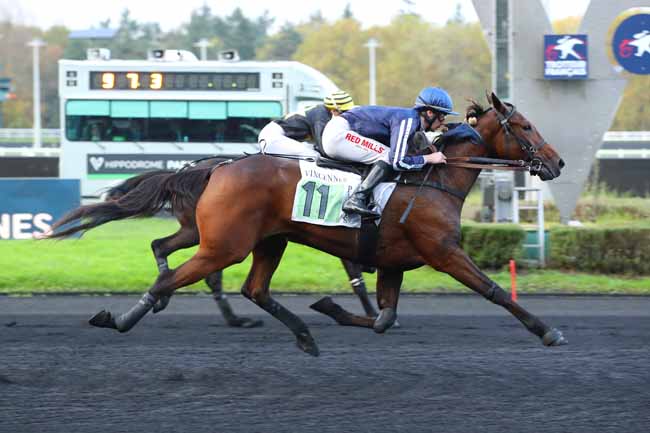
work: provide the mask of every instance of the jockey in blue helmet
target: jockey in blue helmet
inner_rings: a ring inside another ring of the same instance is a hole
[[[437,164],[446,162],[445,156],[440,152],[423,155],[408,155],[407,149],[416,135],[435,130],[442,126],[446,115],[458,115],[453,109],[452,100],[446,91],[437,87],[428,87],[421,90],[412,108],[373,106],[365,106],[354,108],[332,119],[327,125],[323,134],[323,148],[330,157],[343,160],[372,164],[371,169],[342,207],[345,212],[356,213],[369,217],[378,217],[378,213],[368,207],[368,198],[374,187],[383,181],[389,180],[394,169],[401,171],[421,169],[425,164]]]

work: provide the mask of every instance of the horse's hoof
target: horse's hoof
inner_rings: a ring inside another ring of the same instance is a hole
[[[117,324],[116,326],[115,320],[112,316],[110,312],[103,310],[96,314],[89,320],[89,324],[93,326],[105,328],[117,329]]]
[[[308,333],[302,333],[297,336],[296,345],[303,351],[315,357],[319,357],[319,350],[312,336]]]
[[[318,301],[310,305],[309,308],[314,310],[322,314],[328,314],[331,310],[335,304],[330,296],[325,296]]]
[[[542,341],[545,346],[559,346],[568,344],[568,340],[565,338],[560,330],[553,328],[543,335]]]
[[[243,317],[238,317],[227,321],[228,326],[232,327],[243,328],[254,328],[263,326],[264,322],[261,320],[252,319]]]
[[[153,312],[154,314],[162,311],[169,305],[171,297],[167,296],[161,296],[159,300],[154,304],[153,308]]]
[[[393,308],[383,308],[380,312],[373,325],[373,328],[376,333],[384,333],[388,329],[393,326],[397,318],[397,314]]]

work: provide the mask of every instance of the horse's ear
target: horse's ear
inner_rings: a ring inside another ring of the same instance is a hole
[[[500,112],[504,112],[505,108],[502,102],[493,91],[489,97],[489,99],[491,104],[496,110]]]

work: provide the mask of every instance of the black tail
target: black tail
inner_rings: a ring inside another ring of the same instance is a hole
[[[117,200],[138,186],[147,179],[163,174],[172,174],[176,172],[173,170],[158,170],[154,171],[151,171],[129,178],[117,185],[107,189],[105,195],[106,200]]]
[[[128,180],[121,185],[128,184],[130,189],[125,188],[122,196],[115,200],[90,205],[82,206],[70,212],[54,223],[47,237],[52,238],[65,237],[78,232],[83,232],[108,222],[128,218],[153,216],[167,204],[171,205],[173,209],[183,210],[190,206],[195,207],[201,194],[205,188],[214,166],[198,166],[193,168],[177,172],[172,172],[163,170],[144,174]],[[77,224],[57,231],[61,227],[75,222]]]

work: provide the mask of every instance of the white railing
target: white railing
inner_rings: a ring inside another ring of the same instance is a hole
[[[520,220],[519,214],[520,210],[535,210],[537,214],[537,221],[536,228],[538,240],[536,244],[529,244],[525,243],[522,247],[532,249],[538,249],[539,253],[539,260],[538,260],[540,267],[545,267],[545,237],[544,214],[543,194],[540,188],[515,187],[513,194],[513,212],[512,219],[514,224],[519,224]],[[536,205],[519,205],[519,191],[536,193]]]
[[[0,128],[0,139],[32,139],[34,135],[33,133],[33,129],[23,128]],[[42,138],[58,139],[60,135],[60,130],[52,128],[50,129],[41,129]]]

